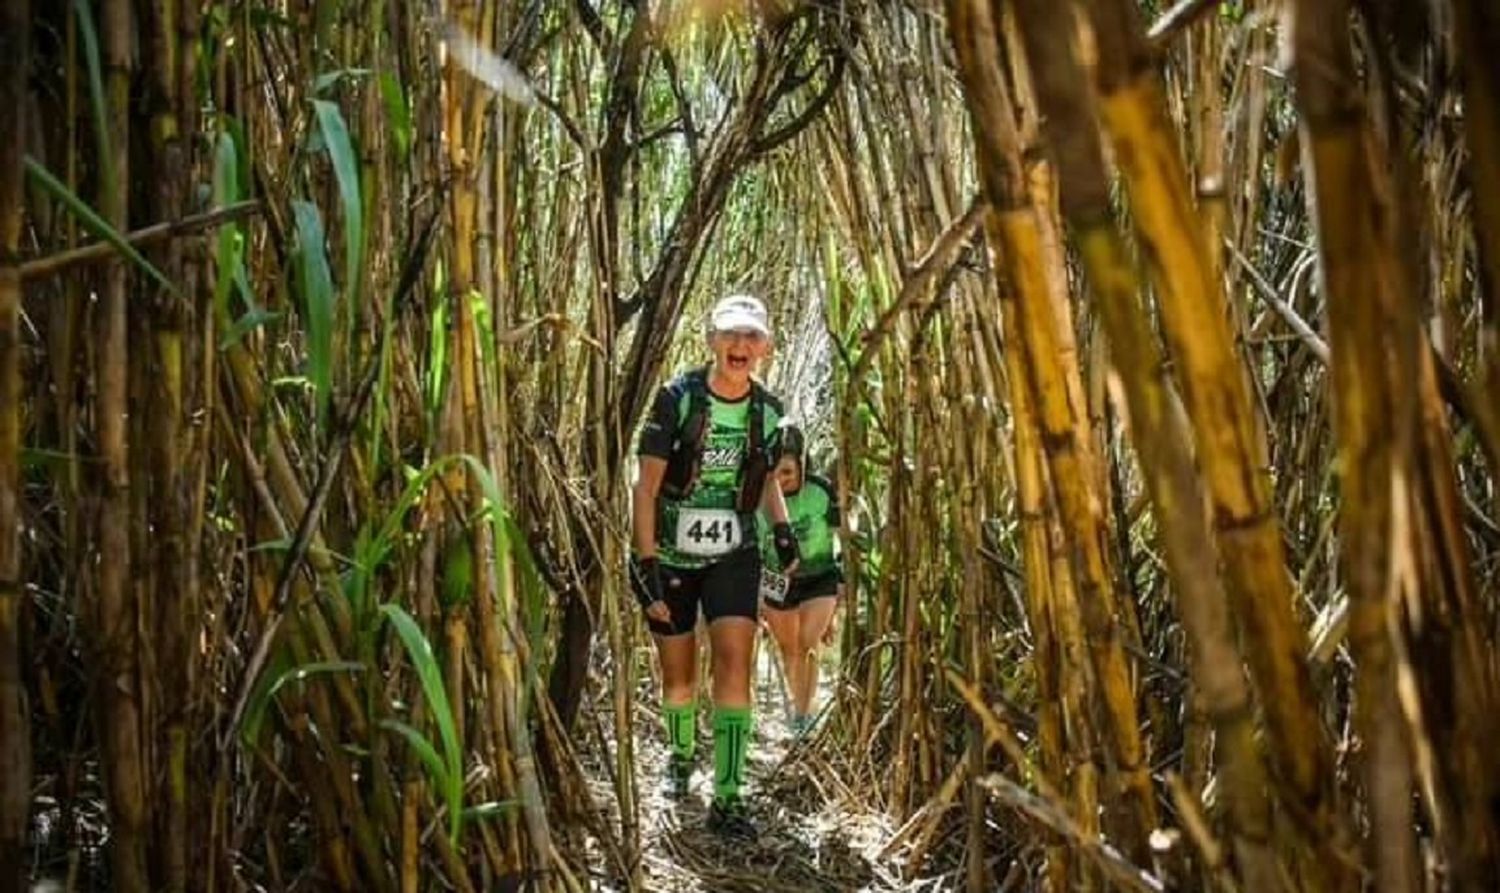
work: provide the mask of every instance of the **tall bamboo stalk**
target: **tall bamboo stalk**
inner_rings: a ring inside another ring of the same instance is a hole
[[[1254,742],[1251,705],[1224,593],[1214,562],[1214,546],[1203,512],[1204,496],[1178,414],[1175,392],[1165,377],[1161,352],[1140,298],[1137,278],[1111,220],[1104,160],[1088,94],[1066,30],[1049,18],[1057,11],[1034,3],[1021,3],[1017,10],[1045,123],[1045,136],[1059,165],[1062,208],[1070,223],[1089,277],[1093,301],[1108,338],[1111,358],[1124,386],[1129,429],[1145,477],[1183,621],[1189,635],[1192,666],[1216,732],[1226,782],[1229,826],[1246,876],[1257,889],[1275,889],[1279,882],[1268,848],[1268,810],[1263,772]]]
[[[157,813],[155,847],[162,886],[173,891],[187,890],[192,827],[189,821],[188,706],[191,698],[192,628],[195,624],[197,573],[188,540],[203,522],[194,523],[185,410],[191,389],[191,361],[197,358],[194,341],[187,337],[196,314],[186,305],[190,298],[161,291],[153,296],[151,401],[155,410],[147,417],[155,570],[154,621],[161,687],[160,732],[155,751],[166,768],[153,800],[162,806]],[[195,5],[166,2],[155,7],[147,60],[156,122],[151,134],[157,184],[148,206],[155,220],[176,220],[186,215],[191,173],[191,142],[183,136],[194,131],[193,102],[180,94],[194,82],[183,77],[183,52],[197,36]],[[193,282],[187,257],[199,246],[174,240],[160,253],[161,265],[177,282]]]
[[[454,453],[479,454],[478,338],[474,316],[478,282],[477,234],[482,158],[477,152],[480,124],[478,90],[454,54],[460,51],[450,46],[442,81],[444,160],[456,187],[448,193],[449,223],[454,237],[448,257],[453,271],[446,300],[454,321],[455,348],[450,361],[452,387],[448,396],[449,419],[447,448]],[[495,551],[490,525],[479,523],[453,534],[469,542],[450,542],[448,548],[469,550],[475,563],[474,600],[464,607],[475,611],[486,692],[480,736],[491,768],[502,781],[513,781],[507,730],[494,605]],[[454,521],[461,526],[484,510],[484,495],[470,470],[458,467],[446,477],[453,492],[461,494],[463,510]],[[464,0],[449,5],[453,25],[474,41],[487,32],[482,24],[483,4]],[[499,874],[513,876],[520,871],[520,853],[512,817],[507,821],[500,863],[491,867]],[[449,650],[457,650],[462,643],[450,626]],[[452,675],[462,679],[464,667]]]
[[[1457,534],[1456,499],[1447,426],[1437,407],[1431,352],[1413,300],[1402,294],[1417,279],[1401,261],[1410,256],[1396,249],[1402,194],[1387,177],[1386,147],[1369,132],[1351,49],[1339,33],[1324,30],[1344,8],[1323,9],[1298,5],[1294,34],[1301,104],[1324,244],[1321,257],[1329,295],[1337,399],[1344,404],[1339,419],[1349,452],[1348,473],[1354,498],[1346,500],[1347,524],[1375,528],[1358,536],[1374,539],[1388,528],[1392,542],[1374,542],[1397,557],[1391,566],[1359,571],[1353,578],[1385,597],[1366,610],[1385,609],[1390,598],[1399,598],[1402,638],[1393,677],[1412,681],[1423,696],[1405,701],[1415,729],[1412,750],[1460,885],[1477,884],[1496,873],[1497,843],[1493,821],[1480,819],[1477,803],[1491,801],[1496,780],[1479,742],[1493,739],[1495,676],[1471,630],[1485,614],[1475,601],[1465,538]],[[1375,863],[1393,886],[1413,873],[1412,857],[1393,850],[1392,836],[1407,834],[1406,774],[1369,767],[1371,794],[1373,811],[1391,813],[1377,829]],[[1409,371],[1384,379],[1353,368],[1358,356],[1408,357],[1393,368]],[[1409,759],[1404,740],[1383,746],[1373,732],[1372,758]],[[1362,631],[1357,612],[1350,629],[1386,644],[1385,615],[1363,622],[1375,631]],[[1400,427],[1388,434],[1392,414],[1416,433],[1414,457],[1399,451],[1412,437]],[[1379,301],[1375,315],[1367,308],[1372,295]],[[1485,214],[1476,209],[1476,227],[1482,229]],[[1339,360],[1340,342],[1351,356]]]
[[[1043,462],[1040,446],[1040,434],[1028,393],[1024,387],[1024,371],[1019,366],[1021,351],[1005,351],[1012,388],[1012,433],[1018,474],[1016,496],[1022,533],[1026,594],[1032,632],[1036,639],[1034,666],[1038,686],[1040,765],[1055,788],[1064,789],[1065,742],[1064,703],[1059,678],[1063,676],[1054,618],[1056,597],[1050,567],[1050,533],[1046,520]],[[1064,847],[1055,844],[1048,849],[1047,890],[1057,893],[1068,889],[1068,864]],[[1068,738],[1087,740],[1082,730],[1076,724]],[[1066,702],[1076,707],[1076,698]]]
[[[204,767],[211,765],[211,750],[193,741],[189,730],[203,721],[208,661],[216,649],[202,649],[193,641],[198,630],[215,628],[207,613],[203,571],[207,536],[212,423],[219,373],[216,318],[207,299],[210,265],[207,258],[208,239],[190,242],[181,280],[189,308],[183,323],[183,374],[182,483],[177,497],[184,531],[183,560],[174,577],[178,590],[177,608],[166,623],[173,627],[171,667],[185,694],[166,736],[171,763],[170,784],[182,784],[184,791],[173,795],[179,810],[173,826],[184,830],[180,856],[188,863],[184,886],[194,889],[211,888],[213,879],[210,834],[212,823],[211,785],[203,783]],[[198,49],[201,45],[203,10],[200,4],[185,2],[177,21],[176,92],[179,119],[186,135],[201,130]],[[185,159],[179,172],[184,214],[188,208],[192,173],[203,169],[193,143],[183,138]]]
[[[1321,272],[1329,303],[1328,323],[1342,476],[1341,524],[1352,603],[1349,637],[1358,665],[1355,700],[1357,726],[1367,749],[1362,765],[1372,818],[1368,858],[1380,890],[1419,890],[1418,859],[1412,828],[1412,760],[1397,695],[1397,675],[1389,625],[1392,598],[1402,585],[1393,557],[1412,553],[1414,528],[1395,516],[1405,510],[1400,492],[1412,473],[1416,394],[1411,374],[1422,341],[1411,303],[1398,297],[1402,280],[1394,228],[1395,199],[1389,184],[1375,181],[1377,165],[1356,86],[1352,53],[1342,26],[1350,10],[1346,3],[1297,4],[1292,32],[1297,54],[1297,97],[1302,112],[1312,218],[1319,233]]]
[[[1350,844],[1347,820],[1337,804],[1331,747],[1319,713],[1306,660],[1307,637],[1298,618],[1279,520],[1272,503],[1263,447],[1246,377],[1238,358],[1222,278],[1191,197],[1187,175],[1162,99],[1161,79],[1147,51],[1134,7],[1111,0],[1091,5],[1097,49],[1101,117],[1113,145],[1147,266],[1160,301],[1163,325],[1206,479],[1227,588],[1241,629],[1255,643],[1246,656],[1266,716],[1270,759],[1284,788],[1282,801],[1319,855],[1303,863],[1313,883],[1344,890],[1356,881],[1343,854]]]
[[[0,14],[0,140],[0,884],[20,889],[26,882],[26,843],[31,803],[32,759],[31,707],[22,673],[22,623],[25,600],[21,570],[21,476],[20,457],[24,400],[22,390],[20,313],[22,290],[18,266],[24,207],[23,179],[31,19],[28,0],[7,4]]]
[[[1419,349],[1413,390],[1416,394],[1418,451],[1411,498],[1397,492],[1397,530],[1407,523],[1417,528],[1418,553],[1397,564],[1401,601],[1397,642],[1402,699],[1412,730],[1416,773],[1426,794],[1455,884],[1481,886],[1500,871],[1500,828],[1486,804],[1494,804],[1500,783],[1493,760],[1487,759],[1487,743],[1496,739],[1499,691],[1492,647],[1483,640],[1484,630],[1491,627],[1492,609],[1480,599],[1462,501],[1453,472],[1457,461],[1449,433],[1447,412],[1440,399],[1431,349]]]
[[[149,890],[145,848],[149,812],[143,752],[138,624],[130,549],[131,453],[128,442],[130,357],[127,308],[130,271],[121,260],[106,266],[97,316],[96,421],[102,468],[97,529],[98,557],[94,620],[95,696],[100,702],[100,728],[112,826],[111,854],[112,876],[117,889],[130,893]],[[107,220],[119,230],[128,229],[130,184],[130,84],[134,67],[133,50],[134,18],[129,0],[110,0],[102,6],[101,32],[106,73],[108,141],[114,148],[112,183],[107,177],[99,204]]]
[[[981,148],[977,158],[986,189],[994,205],[988,228],[998,268],[1007,271],[1004,289],[1013,294],[1020,324],[1020,347],[1026,358],[1027,380],[1035,400],[1054,491],[1078,571],[1079,601],[1087,629],[1095,679],[1108,721],[1106,739],[1124,790],[1119,791],[1127,817],[1121,829],[1125,850],[1142,862],[1147,857],[1147,838],[1156,825],[1155,801],[1140,735],[1131,668],[1126,660],[1112,572],[1108,565],[1102,502],[1096,488],[1085,407],[1078,405],[1080,388],[1069,388],[1061,321],[1055,313],[1060,298],[1053,293],[1061,278],[1048,275],[1044,266],[1042,230],[1029,198],[1012,107],[1000,77],[998,32],[986,9],[954,7],[952,28],[973,99],[972,113]]]

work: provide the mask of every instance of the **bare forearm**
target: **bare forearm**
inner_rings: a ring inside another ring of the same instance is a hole
[[[785,523],[789,520],[784,497],[779,481],[772,477],[762,491],[762,502],[761,507],[774,524]]]
[[[632,527],[635,550],[640,557],[654,557],[657,552],[657,534],[658,498],[665,469],[665,461],[654,458],[642,458],[638,479],[633,489],[632,508]]]
[[[635,492],[632,511],[634,544],[637,554],[642,557],[653,557],[656,552],[656,508],[654,499],[644,498],[638,486]]]

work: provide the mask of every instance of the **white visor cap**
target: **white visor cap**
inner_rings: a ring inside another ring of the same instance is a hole
[[[770,329],[766,307],[759,299],[748,295],[731,295],[720,300],[715,306],[710,315],[709,328],[710,333],[730,331],[753,331],[769,338]]]

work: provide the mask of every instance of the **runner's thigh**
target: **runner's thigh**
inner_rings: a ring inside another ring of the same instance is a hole
[[[795,579],[790,586],[785,603],[786,607],[793,609],[798,608],[810,600],[837,594],[838,584],[836,576],[832,574],[826,574],[818,577]]]
[[[759,591],[761,564],[759,553],[754,549],[741,549],[727,556],[705,570],[702,591],[703,612],[710,622],[721,617],[742,617],[755,621],[759,616]]]

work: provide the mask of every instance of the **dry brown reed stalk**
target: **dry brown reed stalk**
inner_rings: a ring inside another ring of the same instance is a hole
[[[24,598],[21,557],[21,455],[23,419],[21,312],[22,286],[19,263],[23,223],[23,157],[27,127],[30,14],[28,2],[8,4],[0,19],[0,126],[6,136],[0,142],[0,777],[0,884],[21,887],[27,874],[25,850],[31,805],[32,759],[31,705],[22,672],[21,632]]]

